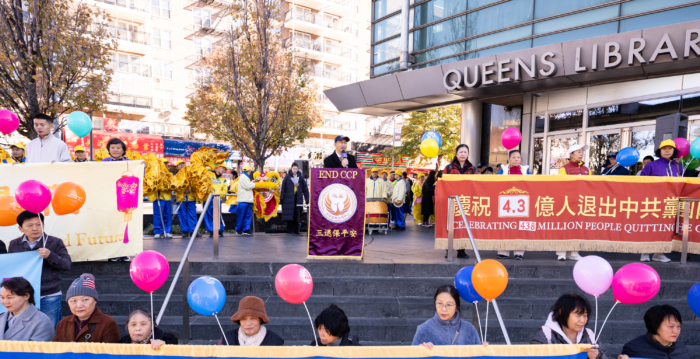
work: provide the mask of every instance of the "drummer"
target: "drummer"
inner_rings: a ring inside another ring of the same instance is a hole
[[[378,177],[378,169],[374,168],[376,169],[372,169],[370,177],[366,179],[366,184],[365,188],[366,198],[374,198],[385,199],[387,195],[386,188],[386,182]]]

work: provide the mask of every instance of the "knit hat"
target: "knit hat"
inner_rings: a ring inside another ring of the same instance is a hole
[[[84,273],[78,278],[73,281],[68,290],[66,296],[67,299],[76,296],[88,296],[93,297],[97,302],[98,298],[98,292],[96,291],[95,280],[94,276],[88,273]]]
[[[239,307],[236,313],[231,317],[231,321],[237,323],[241,320],[246,316],[252,316],[260,318],[264,324],[269,323],[269,319],[266,314],[264,302],[262,299],[254,296],[245,296],[239,303]]]

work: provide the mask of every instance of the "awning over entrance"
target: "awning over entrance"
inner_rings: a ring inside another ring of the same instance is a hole
[[[676,74],[694,73],[700,70],[700,20],[689,22],[555,44],[440,65],[376,78],[323,91],[339,111],[378,116],[385,116],[473,100],[492,100],[496,102],[520,97],[527,92],[536,92],[601,83],[615,82]]]

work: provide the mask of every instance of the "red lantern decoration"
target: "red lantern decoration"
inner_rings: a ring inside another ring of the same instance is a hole
[[[117,203],[118,210],[124,213],[124,221],[127,222],[123,243],[125,244],[129,242],[128,235],[128,223],[132,218],[133,210],[137,208],[138,206],[140,192],[139,187],[139,178],[133,175],[133,173],[126,171],[121,178],[116,181]]]

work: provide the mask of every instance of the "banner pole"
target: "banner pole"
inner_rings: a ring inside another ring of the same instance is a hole
[[[468,222],[465,215],[463,208],[460,203],[459,207],[460,212],[469,236],[469,238],[477,260],[477,263],[481,262],[481,258],[478,250]],[[492,299],[492,303],[504,336],[507,345],[512,345],[506,328],[501,315],[499,308],[497,304],[496,299]],[[448,196],[458,201],[459,200],[457,196]]]

